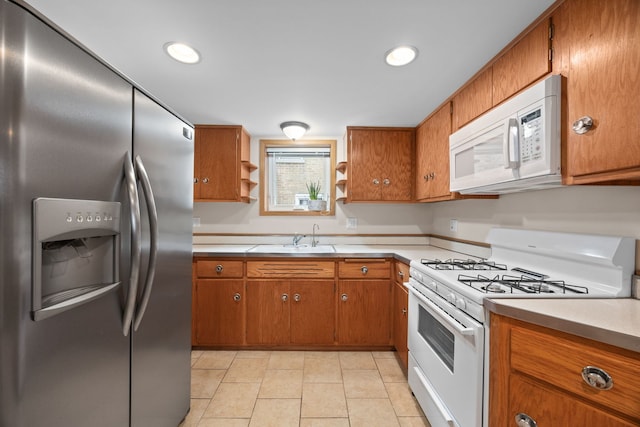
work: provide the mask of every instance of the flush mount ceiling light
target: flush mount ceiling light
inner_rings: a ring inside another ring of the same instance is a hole
[[[308,131],[310,127],[306,123],[297,121],[288,121],[280,124],[280,128],[287,137],[293,140],[299,139]]]
[[[417,56],[418,52],[416,48],[412,46],[399,46],[386,52],[385,57],[386,63],[392,66],[401,66],[406,65],[412,62]]]
[[[164,49],[167,54],[171,57],[177,61],[188,64],[194,64],[200,62],[200,56],[197,50],[183,43],[175,42],[169,42],[164,45]]]

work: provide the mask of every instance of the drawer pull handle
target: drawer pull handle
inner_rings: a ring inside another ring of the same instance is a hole
[[[361,269],[362,274],[367,274],[368,272],[368,268],[366,266],[362,266]]]
[[[613,386],[613,381],[610,375],[605,371],[599,368],[592,366],[587,366],[582,369],[582,377],[585,382],[591,386],[597,389],[602,390],[610,390]]]
[[[282,294],[281,299],[284,303],[285,302],[288,300],[288,294],[284,293],[286,294]]]
[[[235,293],[233,297],[233,300],[237,302],[239,302],[241,299],[241,295],[239,293]]]
[[[342,301],[346,301],[348,300],[348,296],[346,293],[341,295],[341,299]]]
[[[216,271],[217,273],[221,273],[223,270],[223,265],[219,264],[216,267]]]
[[[515,417],[515,421],[517,426],[520,427],[537,427],[537,425],[536,421],[526,414],[524,413],[518,413]]]
[[[206,177],[202,179],[202,182],[206,184],[209,183],[209,178]]]
[[[295,302],[299,302],[301,299],[301,298],[300,294],[296,294],[298,293],[294,294],[294,300]]]

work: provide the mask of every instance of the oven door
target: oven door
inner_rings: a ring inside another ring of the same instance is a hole
[[[411,359],[408,375],[411,388],[422,407],[432,427],[477,427],[482,425],[483,369],[484,347],[484,326],[450,305],[436,294],[420,285],[416,287],[409,285],[408,343]],[[455,313],[456,319],[448,311]]]

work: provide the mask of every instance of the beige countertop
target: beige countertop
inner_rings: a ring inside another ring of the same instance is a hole
[[[616,299],[505,299],[490,299],[485,306],[489,310],[496,313],[546,327],[591,339],[634,351],[640,352],[640,300],[628,298]]]
[[[335,252],[323,253],[294,253],[247,252],[257,245],[226,245],[193,245],[193,255],[208,257],[218,256],[233,257],[305,257],[332,257],[336,258],[355,257],[392,257],[407,263],[415,259],[427,258],[431,259],[467,258],[472,256],[428,245],[343,245],[339,244],[333,245]]]

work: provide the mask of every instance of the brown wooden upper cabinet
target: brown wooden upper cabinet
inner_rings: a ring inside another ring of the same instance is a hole
[[[348,189],[345,202],[413,202],[414,172],[414,164],[415,128],[357,127],[347,127],[347,135]]]
[[[563,123],[567,137],[567,163],[566,178],[568,184],[582,184],[601,182],[623,183],[627,180],[640,180],[640,79],[640,2],[636,0],[612,0],[604,2],[595,0],[568,0],[560,7],[561,18],[569,22],[560,28],[567,31],[555,37],[566,37],[568,50],[567,117]]]
[[[453,104],[452,133],[482,114],[551,72],[551,49],[552,31],[551,20],[548,18],[543,20],[518,40],[494,60],[488,64],[473,78],[462,87],[452,98]]]
[[[194,179],[194,201],[236,202],[247,202],[251,200],[250,191],[257,184],[250,179],[250,173],[258,167],[250,163],[250,136],[242,126],[208,125],[195,125]]]
[[[449,189],[450,178],[449,173],[449,136],[451,132],[451,103],[446,103],[418,127],[416,133],[416,201],[423,201],[447,200],[451,198],[451,193]]]

